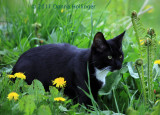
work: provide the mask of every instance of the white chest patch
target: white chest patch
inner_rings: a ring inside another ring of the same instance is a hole
[[[107,75],[109,71],[110,70],[104,69],[100,70],[100,69],[95,68],[95,75],[97,79],[103,83],[102,86],[102,88],[105,84],[105,78]]]

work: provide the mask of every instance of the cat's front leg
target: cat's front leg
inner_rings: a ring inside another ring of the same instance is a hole
[[[86,95],[90,93],[89,92],[88,88],[86,84],[86,81],[85,80],[81,80],[79,81],[78,81],[76,86],[77,86],[76,90],[77,94],[76,92],[78,98],[77,99],[77,100],[80,104],[91,105],[91,101],[89,97]]]
[[[81,104],[87,105],[91,105],[91,100],[85,93],[85,91],[88,95],[90,93],[86,90],[81,91],[83,90],[81,89],[79,89],[78,94],[78,102]]]

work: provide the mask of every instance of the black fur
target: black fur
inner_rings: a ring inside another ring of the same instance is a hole
[[[90,78],[91,86],[91,90],[95,100],[97,99],[98,91],[102,86],[102,82],[98,80],[97,79],[95,75],[95,67],[99,69],[103,69],[104,67],[111,66],[110,71],[116,70],[121,68],[123,60],[123,56],[120,60],[119,57],[120,55],[124,56],[123,55],[121,48],[122,39],[125,32],[124,32],[118,36],[113,39],[109,40],[106,40],[101,32],[99,32],[95,35],[93,43],[91,48],[87,49],[80,49],[74,46],[72,46],[68,44],[62,43],[64,44],[50,44],[37,47],[31,49],[22,54],[15,65],[13,69],[13,74],[17,72],[22,72],[27,76],[26,81],[30,85],[34,79],[38,79],[42,82],[47,92],[49,90],[49,86],[52,85],[51,79],[52,80],[53,80],[58,77],[63,77],[66,81],[66,86],[64,92],[67,95],[71,98],[74,98],[76,103],[77,102],[87,104],[91,104],[90,100],[84,93],[80,88],[84,89],[88,93],[88,89],[85,83],[86,82],[88,81],[87,70],[87,61],[89,65]],[[109,54],[113,57],[113,60],[106,59]]]

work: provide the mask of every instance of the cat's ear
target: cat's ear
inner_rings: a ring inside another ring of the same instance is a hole
[[[120,45],[122,45],[122,41],[125,33],[127,31],[124,31],[124,32],[112,39],[116,42],[114,43],[116,43]]]
[[[98,31],[94,37],[93,44],[92,43],[92,48],[93,48],[98,51],[101,52],[105,51],[103,50],[106,49],[107,45],[106,41],[104,37],[103,33],[99,32]]]

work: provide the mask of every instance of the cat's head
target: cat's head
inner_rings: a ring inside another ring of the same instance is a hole
[[[92,59],[92,63],[94,63],[94,66],[99,69],[106,69],[110,71],[118,70],[121,69],[123,60],[124,59],[124,55],[122,49],[122,43],[123,37],[125,33],[125,30],[124,32],[114,38],[109,40],[105,40],[104,36],[101,32],[97,32],[94,38],[94,39],[91,49]]]

